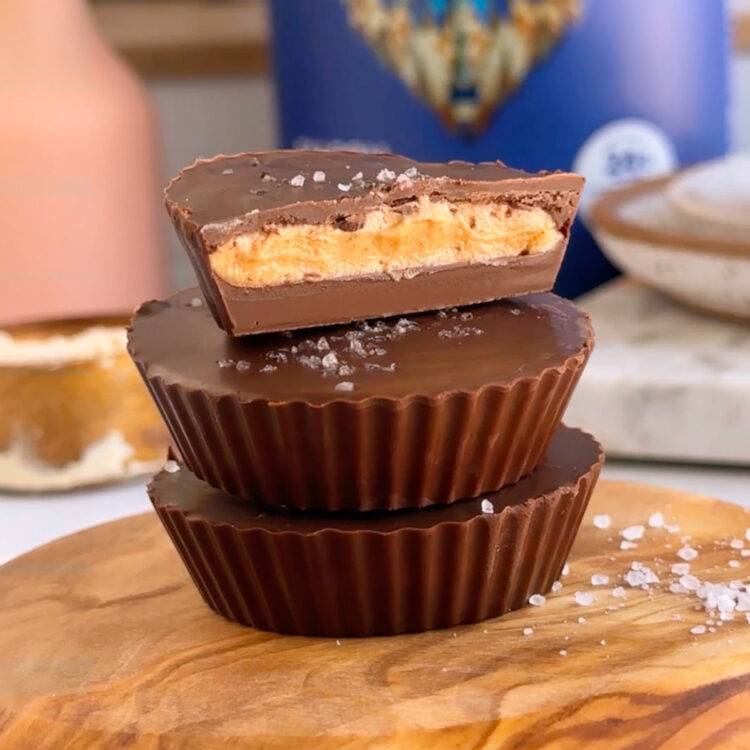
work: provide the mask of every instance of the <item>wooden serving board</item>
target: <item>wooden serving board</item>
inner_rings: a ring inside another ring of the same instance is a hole
[[[695,596],[668,592],[683,534],[700,554],[691,564],[693,574],[717,583],[750,577],[750,559],[728,543],[744,538],[750,517],[743,509],[717,501],[633,484],[602,483],[582,528],[562,590],[548,597],[547,603],[492,621],[450,630],[392,638],[341,641],[278,636],[241,628],[219,618],[203,606],[155,516],[145,515],[97,527],[47,545],[0,568],[0,750],[98,750],[118,747],[156,750],[384,748],[446,750],[450,748],[632,750],[738,750],[750,747],[750,628],[744,614],[701,636],[689,631],[707,620]],[[610,593],[634,560],[649,565],[661,580],[648,591],[626,586],[627,597],[621,600]],[[636,549],[620,550],[620,529],[643,523],[658,510],[680,533],[647,527]],[[606,531],[593,527],[593,514],[609,513],[614,524]],[[596,592],[592,606],[575,604],[574,592]],[[593,574],[609,574],[611,585],[595,588],[589,582]]]

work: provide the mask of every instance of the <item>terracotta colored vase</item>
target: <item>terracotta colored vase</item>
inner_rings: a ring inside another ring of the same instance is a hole
[[[0,7],[0,189],[0,326],[27,320],[129,312],[143,299],[161,295],[166,285],[166,256],[162,231],[158,140],[154,119],[145,93],[133,75],[101,39],[83,0],[2,0]]]

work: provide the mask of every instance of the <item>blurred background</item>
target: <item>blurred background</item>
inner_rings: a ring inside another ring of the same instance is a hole
[[[567,418],[601,436],[610,456],[635,462],[642,477],[659,464],[672,483],[716,482],[746,479],[750,453],[750,0],[249,0],[4,0],[0,9],[0,195],[0,411],[0,489],[32,493],[62,491],[145,474],[162,461],[167,440],[124,351],[124,324],[139,302],[194,283],[192,272],[169,227],[161,203],[165,181],[200,156],[298,146],[391,150],[426,160],[501,160],[526,169],[575,169],[588,177],[585,198],[557,291],[574,298],[595,317],[599,345]],[[633,464],[612,464],[610,473],[631,476]]]

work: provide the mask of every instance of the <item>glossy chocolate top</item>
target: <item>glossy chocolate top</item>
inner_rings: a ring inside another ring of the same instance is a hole
[[[167,301],[146,302],[136,314],[130,330],[128,348],[135,361],[150,375],[191,388],[206,391],[214,398],[228,393],[247,401],[259,398],[273,402],[302,401],[318,405],[336,400],[358,401],[370,398],[401,399],[412,396],[434,397],[446,392],[473,391],[490,385],[503,387],[520,378],[539,378],[546,369],[564,367],[571,358],[586,356],[594,340],[588,316],[566,300],[546,292],[467,308],[318,329],[232,338],[217,327],[197,289],[181,291]]]
[[[159,506],[172,506],[199,520],[233,524],[240,528],[258,528],[270,531],[309,534],[326,530],[386,533],[409,528],[423,529],[446,523],[461,523],[486,513],[487,506],[482,507],[483,500],[489,500],[495,515],[507,507],[518,506],[532,499],[575,488],[580,479],[597,467],[603,459],[601,446],[589,434],[562,426],[554,436],[544,460],[535,472],[515,484],[474,499],[413,510],[347,514],[343,513],[305,513],[268,508],[211,488],[183,467],[173,474],[163,471],[156,475],[151,486],[151,495]]]
[[[166,204],[173,219],[188,234],[199,233],[210,249],[244,232],[256,230],[268,223],[323,223],[337,220],[357,224],[363,212],[383,203],[392,205],[424,195],[451,200],[492,200],[502,196],[513,202],[547,207],[565,233],[574,215],[583,180],[579,175],[564,173],[540,173],[536,175],[510,168],[499,162],[473,164],[466,162],[420,163],[398,155],[329,151],[291,150],[217,157],[210,160],[200,160],[180,173],[166,188]]]

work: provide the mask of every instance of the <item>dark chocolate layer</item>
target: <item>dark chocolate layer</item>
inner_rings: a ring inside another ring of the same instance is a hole
[[[440,199],[482,202],[501,199],[514,205],[547,208],[565,234],[573,218],[584,180],[578,175],[560,172],[533,174],[510,168],[500,162],[473,164],[467,162],[423,163],[393,154],[291,150],[218,157],[199,161],[182,171],[166,188],[166,202],[170,214],[186,235],[200,234],[206,252],[242,233],[257,230],[267,224],[327,223],[352,229],[359,225],[363,213],[379,206],[399,204],[421,194]],[[416,175],[400,182],[391,179],[380,181],[376,178],[385,168],[397,177],[414,168]],[[303,187],[295,187],[290,182],[300,174],[305,178]],[[315,172],[325,173],[324,182],[314,182]],[[362,180],[352,179],[361,172]]]
[[[446,506],[414,511],[348,515],[318,515],[273,511],[212,489],[182,468],[175,473],[160,472],[148,488],[152,502],[206,603],[224,617],[258,628],[305,635],[348,636],[382,635],[452,626],[496,616],[524,605],[531,594],[547,592],[563,568],[604,459],[597,441],[581,432],[561,427],[551,444],[545,459],[531,476],[499,492]]]
[[[531,472],[543,456],[590,354],[594,338],[587,316],[570,303],[548,293],[461,310],[285,335],[232,338],[217,329],[194,291],[185,291],[165,302],[146,303],[135,317],[128,346],[188,466],[203,480],[232,493],[270,504],[329,510],[369,510],[424,506],[493,491]]]
[[[591,346],[593,334],[588,316],[570,302],[551,294],[540,294],[441,313],[428,313],[361,324],[233,339],[217,329],[196,288],[180,292],[166,301],[146,302],[135,315],[129,335],[129,352],[149,377],[156,376],[219,396],[226,394],[244,401],[259,400],[271,402],[301,401],[321,405],[335,400],[358,401],[370,398],[402,399],[414,395],[432,397],[454,391],[471,392],[492,384],[507,387],[518,378],[538,378],[546,369],[559,367]],[[333,353],[339,366],[326,368],[322,360]],[[347,381],[353,384],[353,391],[335,390]]]
[[[283,151],[220,157],[197,162],[172,181],[166,191],[167,206],[177,232],[191,260],[215,321],[231,335],[238,335],[349,322],[353,320],[438,309],[549,290],[555,283],[584,182],[578,175],[560,173],[532,175],[498,163],[419,163],[397,155],[310,151]],[[328,280],[257,288],[234,286],[214,274],[208,257],[216,248],[242,234],[284,224],[326,224],[348,232],[360,227],[369,211],[386,205],[408,215],[420,196],[452,202],[500,202],[517,207],[541,207],[551,215],[563,237],[557,246],[542,254],[501,259],[494,263],[441,268],[410,269],[398,280],[387,275]],[[299,176],[305,179],[301,187],[291,184]],[[326,176],[316,183],[315,173]]]

